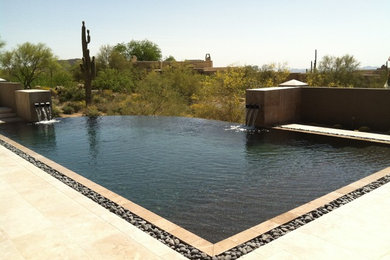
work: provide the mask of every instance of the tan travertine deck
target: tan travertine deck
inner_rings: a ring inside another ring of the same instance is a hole
[[[390,182],[375,190],[323,216],[268,244],[253,251],[252,253],[240,258],[244,260],[255,259],[390,259]]]
[[[12,259],[35,258],[39,259],[56,258],[91,258],[170,259],[185,258],[138,229],[34,166],[0,145],[0,253],[0,259]],[[336,212],[343,212],[338,209],[245,256],[247,258],[257,259],[261,256],[290,257],[305,258],[316,253],[326,256],[328,250],[342,250],[348,256],[353,253],[355,258],[366,255],[359,253],[356,248],[364,251],[366,241],[350,230],[348,223],[354,223],[358,227],[365,225],[368,229],[372,227],[372,231],[367,239],[376,241],[376,234],[381,226],[385,233],[379,233],[378,239],[389,244],[389,227],[386,221],[390,210],[390,195],[387,191],[378,201],[377,196],[359,207],[358,211],[347,211],[339,216]],[[213,244],[201,238],[108,190],[28,149],[1,135],[1,139],[5,140],[25,152],[60,171],[147,219],[158,226],[210,255],[218,254],[331,201],[390,173],[390,167],[382,170],[292,210],[217,243]],[[334,247],[328,247],[328,242],[337,241],[340,234],[346,235],[349,242],[357,247],[352,248],[334,243]],[[320,236],[327,233],[320,229],[334,229],[331,235],[312,241],[312,236]],[[373,206],[379,204],[377,208],[383,210],[385,217],[377,216],[369,206]],[[307,230],[308,236],[303,237],[298,231],[319,222],[318,226]],[[284,237],[289,237],[287,245],[274,246],[279,240],[285,241]],[[334,216],[333,222],[321,221],[325,216]],[[295,241],[301,241],[305,250],[296,247]],[[378,252],[384,252],[382,244],[378,242]],[[377,190],[390,189],[389,183]]]
[[[71,188],[67,186],[0,145],[0,259],[120,259],[186,259],[186,258],[102,207]]]
[[[383,143],[390,143],[390,135],[372,133],[355,131],[339,129],[315,126],[299,124],[285,124],[287,125],[282,125],[274,127],[276,129],[292,131],[308,133],[324,135],[338,137],[354,139],[369,141]]]

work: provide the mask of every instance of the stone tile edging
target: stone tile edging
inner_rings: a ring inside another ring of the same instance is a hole
[[[0,144],[16,154],[65,184],[89,198],[110,211],[186,257],[190,259],[236,259],[314,220],[340,207],[385,184],[390,182],[390,168],[387,168],[328,194],[322,197],[260,224],[258,226],[262,226],[262,230],[267,231],[258,235],[252,232],[252,238],[247,239],[250,232],[254,230],[257,226],[253,227],[224,240],[212,245],[212,250],[202,250],[185,242],[176,236],[162,229],[94,190],[80,183],[55,169],[49,165],[34,157],[44,157],[32,151],[33,156],[29,154],[30,150],[26,148],[21,150],[10,143],[14,143],[23,149],[23,146],[1,135],[0,136]],[[304,209],[300,210],[302,207],[311,210],[308,212]],[[323,205],[323,201],[328,201]],[[318,208],[318,204],[322,204]]]

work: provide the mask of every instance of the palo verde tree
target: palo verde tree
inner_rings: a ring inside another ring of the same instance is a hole
[[[87,47],[90,42],[90,39],[89,30],[86,30],[85,23],[83,20],[82,25],[82,32],[81,36],[82,40],[82,51],[83,53],[82,64],[80,64],[82,75],[83,73],[84,79],[85,96],[86,106],[90,105],[92,100],[91,89],[92,80],[94,79],[96,74],[95,65],[95,59],[94,55],[91,59],[88,47]]]
[[[307,80],[309,85],[316,86],[343,87],[355,87],[360,81],[359,75],[356,72],[360,64],[352,55],[346,55],[339,57],[329,56],[327,55],[322,58],[320,62],[318,70],[308,74]]]
[[[107,44],[100,47],[99,52],[97,55],[96,60],[96,62],[97,70],[101,69],[105,69],[109,68],[110,64],[110,61],[113,50],[113,47]]]
[[[43,72],[47,71],[51,64],[56,62],[54,55],[52,53],[51,49],[47,47],[42,43],[34,44],[27,42],[10,51],[5,52],[1,56],[0,62],[4,72],[8,75],[11,80],[16,80],[22,83],[25,88],[31,88],[33,81],[37,79]]]
[[[123,55],[127,60],[131,60],[133,56],[136,56],[138,61],[156,61],[161,60],[162,56],[161,51],[158,45],[148,40],[137,41],[133,40],[126,44],[124,43],[120,43],[115,46],[114,49],[116,51]]]

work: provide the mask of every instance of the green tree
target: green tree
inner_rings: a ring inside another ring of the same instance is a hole
[[[116,70],[122,71],[127,69],[131,67],[131,65],[130,61],[125,58],[122,54],[117,51],[113,50],[115,51],[112,51],[109,59],[109,68],[118,69]]]
[[[308,81],[309,85],[316,86],[343,87],[354,87],[361,82],[361,78],[357,71],[360,64],[352,55],[348,55],[348,54],[340,57],[330,56],[325,56],[320,60],[318,71],[310,73],[308,73]]]
[[[126,71],[119,71],[115,69],[109,69],[111,68],[99,71],[98,74],[93,83],[94,87],[100,90],[110,89],[116,92],[122,92],[131,93],[134,89],[135,85],[134,82],[133,75],[130,70]]]
[[[202,76],[191,68],[191,67],[174,63],[172,63],[171,66],[165,68],[163,72],[160,76],[161,79],[166,80],[172,89],[181,96],[181,101],[184,100],[186,101],[187,105],[191,105],[193,103],[193,99],[198,93],[201,86],[201,82]]]
[[[171,55],[167,57],[163,60],[166,61],[170,61],[168,62],[176,61],[176,59]]]
[[[27,42],[21,45],[20,45],[14,50],[5,52],[1,57],[1,65],[5,71],[10,77],[15,79],[22,83],[25,88],[31,88],[33,81],[37,79],[43,72],[47,71],[50,65],[55,62],[55,58],[50,48],[46,47],[43,43],[34,44]]]
[[[277,86],[281,83],[285,81],[290,73],[286,65],[287,64],[280,64],[270,63],[272,64],[268,64],[264,65],[259,69],[257,78],[258,80],[259,86],[264,87],[270,87]]]
[[[76,84],[76,82],[74,81],[71,69],[71,65],[66,61],[60,61],[62,62],[54,61],[53,61],[42,74],[41,73],[34,82],[34,84],[53,88],[58,86],[69,87],[70,87]],[[80,71],[79,68],[78,71]]]
[[[220,120],[232,122],[243,122],[245,114],[244,115],[245,108],[244,103],[245,89],[248,88],[248,79],[246,76],[246,69],[241,67],[232,67],[225,71],[219,71],[214,75],[205,77],[198,95],[194,99],[194,104],[191,106],[194,116],[204,118]]]
[[[138,61],[156,61],[161,60],[162,56],[161,51],[157,44],[154,43],[148,40],[144,40],[140,41],[133,40],[126,44],[122,43],[117,44],[114,48],[114,50],[122,54],[127,60],[131,60],[132,56],[136,56]]]
[[[104,45],[100,47],[99,52],[96,57],[96,61],[97,69],[104,69],[109,68],[110,64],[110,61],[113,50],[113,47],[109,45]]]
[[[127,59],[123,53],[122,49],[118,50],[118,48],[110,46],[111,45],[103,45],[100,49],[96,57],[96,62],[97,70],[100,71],[98,70],[112,69],[121,70],[121,71],[132,67],[131,66],[130,60]]]
[[[151,72],[145,77],[145,79],[139,82],[135,94],[131,95],[125,102],[122,107],[121,113],[126,114],[154,115],[177,116],[183,116],[187,115],[188,106],[185,98],[174,88],[171,77],[166,77],[159,73]]]

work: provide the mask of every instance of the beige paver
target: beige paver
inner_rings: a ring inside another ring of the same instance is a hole
[[[255,250],[255,251],[242,259],[252,259],[271,258],[277,256],[287,259],[390,259],[390,183],[388,183],[373,191],[339,208],[268,244]]]
[[[390,135],[379,134],[373,133],[354,131],[339,129],[330,128],[299,124],[288,124],[284,125],[281,125],[273,128],[277,129],[301,132],[306,132],[315,134],[326,135],[345,138],[357,139],[383,143],[390,143]]]
[[[0,145],[0,259],[168,259],[183,259],[184,257],[137,228],[133,226],[59,181],[55,179]]]

